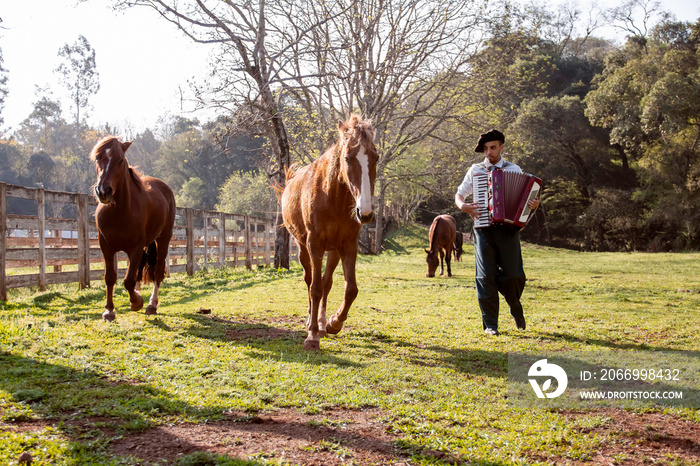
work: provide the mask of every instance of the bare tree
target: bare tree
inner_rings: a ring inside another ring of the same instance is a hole
[[[325,129],[332,127],[333,120],[344,117],[348,111],[359,110],[375,124],[380,158],[377,174],[379,186],[375,251],[381,250],[384,195],[389,182],[387,167],[409,154],[411,148],[428,138],[438,138],[441,125],[455,117],[469,97],[458,90],[469,70],[469,60],[478,47],[486,20],[491,15],[478,0],[369,0],[357,1],[337,0],[326,2],[305,0],[301,16],[288,15],[286,32],[292,37],[300,37],[297,41],[288,40],[294,51],[287,63],[292,69],[290,77],[282,81],[284,91],[305,108],[307,115],[314,115]],[[313,33],[301,34],[309,29]]]
[[[635,39],[646,47],[646,40],[653,24],[654,18],[660,15],[660,4],[658,0],[625,0],[622,4],[611,9],[610,13],[613,24],[616,28],[630,34],[630,37]]]
[[[278,184],[283,185],[285,169],[293,156],[303,161],[314,159],[329,141],[329,130],[352,111],[359,111],[374,122],[381,157],[379,167],[378,226],[382,223],[383,197],[387,184],[386,167],[407,154],[410,148],[429,137],[438,137],[439,126],[454,117],[467,98],[456,85],[468,72],[469,58],[477,48],[488,13],[478,0],[332,0],[325,2],[310,0],[264,0],[241,2],[226,0],[114,0],[123,6],[149,6],[197,42],[215,44],[222,48],[215,58],[211,79],[197,90],[199,99],[238,115],[238,119],[262,125],[270,141],[275,161],[271,175]],[[287,253],[288,242],[276,245],[276,259]],[[284,235],[279,215],[278,239]],[[382,235],[378,234],[377,245],[381,245]]]
[[[280,74],[284,66],[285,52],[289,50],[286,38],[279,31],[279,22],[285,8],[296,9],[294,2],[264,0],[240,2],[229,0],[117,0],[117,5],[123,7],[142,6],[151,7],[195,42],[215,45],[220,48],[211,71],[211,76],[206,88],[201,87],[197,89],[199,99],[206,100],[208,105],[224,109],[239,119],[246,118],[248,124],[261,126],[270,142],[274,161],[270,176],[278,186],[284,186],[286,169],[290,164],[290,147],[281,104],[277,91],[281,78]],[[275,253],[275,267],[289,267],[289,235],[282,224],[281,213],[278,208]]]
[[[575,55],[579,54],[586,41],[599,29],[607,23],[609,14],[595,3],[590,4],[586,10],[582,9],[581,5],[577,3],[563,3],[556,6],[548,5],[533,1],[520,7],[522,11],[513,14],[519,19],[521,29],[523,25],[535,35],[552,44],[557,55],[562,56],[566,54]]]

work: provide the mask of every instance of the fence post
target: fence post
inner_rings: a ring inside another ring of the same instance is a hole
[[[268,218],[265,222],[265,231],[264,235],[265,247],[265,260],[268,267],[271,265],[270,242],[270,237],[271,223]]]
[[[6,278],[5,280],[6,268],[6,228],[7,224],[6,215],[6,184],[1,182],[0,183],[0,250],[2,254],[0,258],[0,301],[7,301]]]
[[[235,226],[234,232],[233,253],[233,267],[236,268],[238,267],[238,244],[240,236],[239,237],[239,232],[238,228],[239,224],[237,220],[235,220],[235,216],[233,221]]]
[[[185,208],[186,216],[186,252],[187,258],[186,271],[188,275],[193,275],[194,271],[194,233],[193,216],[193,212],[192,208]]]
[[[46,287],[46,282],[45,271],[46,267],[45,248],[45,192],[43,186],[40,186],[37,191],[38,211],[39,250],[39,291],[45,291]]]
[[[244,231],[245,253],[245,264],[247,269],[252,270],[251,240],[250,227],[250,220],[248,215],[244,215]]]
[[[208,218],[207,213],[206,211],[202,211],[203,224],[204,230],[204,267],[207,267],[208,263]]]
[[[225,215],[223,212],[219,212],[219,267],[223,269],[226,265],[226,243],[225,220]]]
[[[90,286],[90,252],[89,235],[88,194],[78,194],[77,199],[78,203],[77,210],[78,236],[78,272],[79,288],[83,289]]]

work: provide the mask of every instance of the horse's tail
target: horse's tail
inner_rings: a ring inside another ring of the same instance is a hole
[[[437,216],[433,221],[430,228],[429,233],[429,250],[434,252],[438,252],[436,243],[438,242],[438,238],[437,229],[439,222],[440,224],[441,218]]]
[[[144,249],[137,276],[137,281],[143,281],[143,283],[156,282],[155,273],[155,267],[157,260],[157,250],[156,243],[152,242],[148,247]],[[143,273],[144,267],[146,274]]]
[[[271,182],[271,187],[276,193],[278,201],[280,201],[285,188],[285,187],[281,185],[277,180],[273,178]],[[298,164],[294,164],[285,168],[285,183],[294,177],[298,170]]]

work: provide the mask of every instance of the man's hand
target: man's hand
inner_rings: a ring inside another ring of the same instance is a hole
[[[461,210],[469,214],[471,218],[475,220],[479,217],[480,213],[480,211],[477,203],[462,203],[461,208]]]
[[[528,206],[531,210],[535,210],[538,208],[539,204],[539,198],[536,198],[528,201]]]

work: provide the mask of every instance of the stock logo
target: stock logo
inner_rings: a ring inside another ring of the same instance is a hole
[[[566,389],[568,382],[568,378],[565,371],[559,366],[555,364],[548,363],[546,359],[542,359],[535,362],[530,368],[528,372],[528,377],[547,377],[541,387],[536,379],[528,379],[538,398],[555,398],[561,395]],[[546,392],[552,387],[552,378],[557,381],[557,389],[551,392]]]

